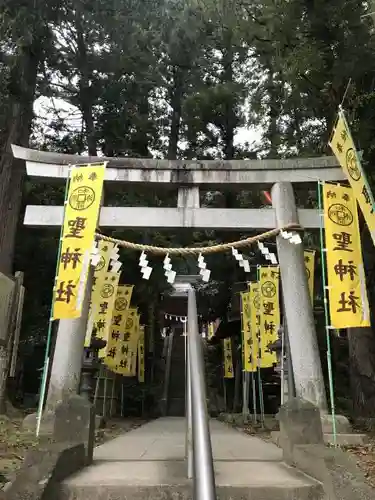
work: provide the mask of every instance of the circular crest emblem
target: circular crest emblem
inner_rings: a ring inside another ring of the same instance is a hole
[[[105,265],[106,262],[104,257],[101,254],[100,259],[98,263],[95,268],[95,271],[99,271],[103,269]]]
[[[115,309],[119,311],[122,311],[126,309],[128,304],[128,303],[127,299],[123,297],[120,297],[116,299],[115,304]]]
[[[276,287],[274,283],[270,281],[266,281],[262,286],[262,294],[264,297],[271,298],[275,296],[276,294]]]
[[[354,181],[358,181],[361,177],[361,172],[358,165],[357,161],[357,157],[353,149],[349,149],[346,154],[346,164],[348,172],[350,176]]]
[[[82,211],[87,209],[94,203],[95,199],[95,192],[91,187],[87,186],[81,186],[74,189],[69,198],[69,204],[71,208],[78,211]]]
[[[114,292],[114,288],[112,284],[105,284],[102,288],[101,292],[101,296],[104,298],[108,298],[112,296]]]
[[[328,216],[331,221],[336,224],[340,226],[350,226],[353,221],[353,215],[348,207],[339,203],[337,203],[330,206],[328,210]]]

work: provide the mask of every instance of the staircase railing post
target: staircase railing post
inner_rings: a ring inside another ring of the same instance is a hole
[[[191,399],[193,442],[194,497],[195,500],[215,500],[216,496],[212,452],[207,409],[206,391],[204,369],[204,363],[201,339],[198,332],[198,323],[195,291],[191,286],[188,291],[188,358],[190,358]]]
[[[188,341],[187,330],[187,323],[185,320],[184,326],[184,330],[186,345],[186,355],[185,359],[186,365],[186,447],[187,469],[187,476],[190,480],[193,476],[193,446],[192,423],[192,416],[191,393],[191,378],[190,361]]]

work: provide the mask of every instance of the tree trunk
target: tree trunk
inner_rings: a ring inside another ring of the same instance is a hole
[[[274,81],[274,73],[273,69],[270,64],[268,70],[269,71],[268,82],[267,84],[269,100],[269,123],[267,132],[267,136],[270,144],[270,148],[268,156],[270,158],[278,158],[279,156],[280,135],[279,126],[278,122],[280,117],[281,111],[281,106],[280,91],[277,85]]]
[[[348,330],[350,373],[350,381],[352,393],[353,409],[354,416],[363,418],[374,417],[375,413],[375,336],[374,331],[370,328],[356,328]],[[360,215],[361,237],[363,258],[365,270],[367,290],[370,312],[371,324],[374,324],[375,298],[375,267],[373,243],[366,224],[361,214]]]
[[[23,162],[19,160],[13,159],[11,151],[11,143],[28,147],[28,140],[20,137],[20,135],[25,137],[29,135],[25,124],[28,118],[22,119],[25,114],[22,109],[21,104],[17,103],[12,106],[12,115],[9,119],[9,124],[7,142],[3,149],[2,155],[0,161],[0,218],[2,227],[0,233],[0,271],[7,275],[11,275],[13,271],[13,259],[16,235],[22,196],[22,191],[24,168]],[[23,128],[23,133],[19,133]]]
[[[181,119],[183,91],[183,79],[181,69],[175,66],[173,70],[173,87],[171,93],[171,102],[172,112],[170,132],[168,148],[168,159],[176,159],[178,151],[178,144],[180,131]]]
[[[231,94],[231,98],[229,98],[229,92],[227,93],[225,105],[225,125],[223,133],[223,150],[224,158],[228,160],[233,159],[234,155],[234,137],[236,125],[236,115],[234,107],[235,103],[232,98],[233,94]],[[233,61],[234,57],[232,43],[232,33],[231,29],[227,28],[225,29],[224,38],[223,63],[223,75],[222,82],[226,85],[228,90],[232,87],[234,82],[233,67]]]
[[[42,44],[44,36],[34,39],[30,45],[20,48],[16,63],[11,72],[9,85],[10,113],[7,122],[7,135],[2,147],[0,163],[0,218],[1,222],[0,241],[0,272],[7,274],[12,274],[12,268],[15,240],[21,202],[24,173],[24,165],[22,161],[14,160],[11,150],[12,144],[28,147],[33,115],[33,103],[35,95],[38,69],[42,56]]]
[[[348,330],[351,386],[353,405],[353,412],[354,416],[363,418],[370,417],[374,418],[375,412],[375,337],[371,328],[353,328]]]
[[[139,119],[139,124],[137,128],[137,150],[142,158],[147,158],[150,156],[149,147],[149,138],[148,134],[149,130],[149,90],[146,88],[144,88],[138,107]]]
[[[90,156],[97,156],[97,144],[96,133],[93,114],[93,102],[94,100],[92,82],[92,76],[89,68],[86,43],[84,35],[84,29],[81,20],[81,16],[80,9],[76,9],[76,16],[77,46],[77,64],[80,75],[79,88],[79,98],[82,115],[85,128],[88,151]]]

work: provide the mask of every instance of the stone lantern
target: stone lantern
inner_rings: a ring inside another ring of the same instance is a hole
[[[101,363],[98,357],[99,350],[105,347],[107,343],[105,340],[96,337],[96,332],[93,332],[90,345],[88,348],[84,348],[82,368],[81,373],[80,394],[90,400],[94,389],[94,381],[98,372],[100,368]]]

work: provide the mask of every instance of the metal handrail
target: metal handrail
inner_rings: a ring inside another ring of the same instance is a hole
[[[188,290],[188,312],[187,361],[188,365],[187,374],[187,439],[188,476],[189,474],[189,463],[193,465],[193,470],[194,500],[216,500],[216,493],[212,451],[207,408],[204,362],[201,338],[198,332],[198,325],[196,301],[196,297],[194,288],[190,286]],[[192,447],[189,447],[189,442],[192,442]]]

